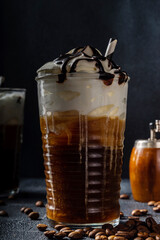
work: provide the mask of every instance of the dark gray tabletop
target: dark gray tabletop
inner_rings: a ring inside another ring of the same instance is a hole
[[[45,183],[44,179],[24,179],[21,181],[20,190],[19,196],[15,199],[9,200],[10,199],[5,200],[6,204],[5,206],[0,206],[0,210],[5,210],[9,213],[9,217],[0,217],[0,240],[46,240],[46,237],[35,227],[39,223],[44,223],[49,225],[48,221],[46,217],[45,208],[40,208],[35,206],[35,202],[38,200],[42,200],[46,204],[45,189]],[[126,193],[130,195],[130,200],[120,200],[121,209],[126,217],[131,215],[131,211],[134,209],[144,209],[142,208],[148,209],[148,214],[152,214],[152,215],[159,224],[160,222],[160,213],[153,212],[152,207],[150,207],[145,203],[140,203],[133,200],[131,193],[130,185],[128,180],[123,180],[121,184],[121,193]],[[34,211],[38,211],[40,214],[40,219],[34,221],[29,219],[26,214],[21,214],[20,210],[23,206],[32,208]],[[145,218],[141,217],[142,221]]]

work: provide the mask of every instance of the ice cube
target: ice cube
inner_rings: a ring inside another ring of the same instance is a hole
[[[71,91],[67,90],[69,91],[63,91],[58,93],[58,94],[60,97],[61,98],[66,101],[69,101],[74,99],[78,97],[79,95],[80,97],[80,93],[79,92]]]
[[[113,104],[109,104],[111,105],[107,105],[100,107],[99,107],[95,109],[88,114],[90,116],[103,116],[108,114],[109,112],[114,106]]]

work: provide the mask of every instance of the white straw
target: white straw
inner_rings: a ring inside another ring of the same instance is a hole
[[[111,59],[116,47],[117,43],[117,39],[110,38],[107,48],[105,53],[105,57],[108,57],[106,58]]]

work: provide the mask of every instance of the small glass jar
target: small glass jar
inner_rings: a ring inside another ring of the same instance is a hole
[[[130,180],[133,197],[136,201],[145,202],[147,202],[151,200],[159,201],[160,199],[160,140],[156,138],[156,133],[160,132],[160,120],[156,120],[155,123],[156,124],[150,123],[150,138],[147,140],[139,140],[135,141],[135,143],[131,153],[129,170],[130,174]]]

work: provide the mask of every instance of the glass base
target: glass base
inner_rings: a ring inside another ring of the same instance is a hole
[[[19,192],[19,187],[18,187],[16,188],[15,188],[11,190],[5,190],[1,192],[0,193],[0,197],[12,197],[10,198],[14,197],[12,198],[16,197],[16,196]]]
[[[100,228],[103,226],[101,225],[108,224],[112,224],[113,226],[114,227],[118,225],[120,220],[120,218],[115,219],[111,221],[104,222],[98,223],[91,223],[81,224],[77,223],[77,224],[62,222],[57,222],[48,218],[48,221],[51,227],[53,227],[57,224],[63,224],[71,227],[76,229],[77,228],[92,227]]]

